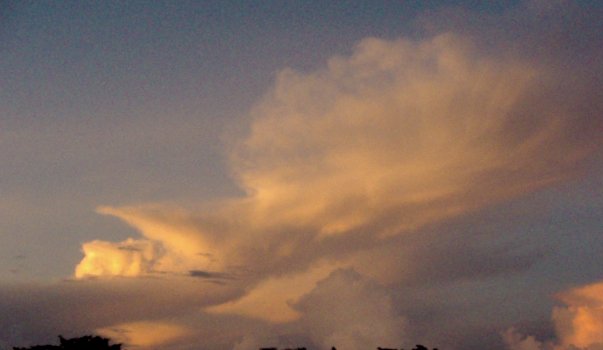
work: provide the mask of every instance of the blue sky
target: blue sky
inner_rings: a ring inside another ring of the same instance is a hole
[[[398,346],[425,342],[444,349],[600,349],[603,339],[574,330],[558,333],[580,307],[601,326],[603,227],[601,81],[601,7],[597,2],[361,1],[339,2],[241,2],[237,1],[171,2],[7,2],[0,3],[0,290],[6,301],[0,303],[0,347],[50,341],[59,333],[96,332],[116,338],[135,348],[184,348],[207,337],[207,349],[246,349],[299,342],[319,347],[365,348],[380,340]],[[74,299],[83,301],[72,313],[52,314],[58,305]],[[49,328],[31,320],[34,308],[56,324]],[[367,308],[346,310],[340,304],[366,300]],[[134,301],[147,289],[149,308]],[[85,308],[97,311],[92,320],[78,317]],[[108,311],[113,303],[131,314]],[[444,323],[448,325],[430,335],[430,328]]]
[[[4,220],[6,232],[20,231],[19,235],[7,234],[3,266],[11,266],[11,255],[27,255],[31,260],[38,256],[47,261],[58,254],[61,258],[53,263],[28,262],[22,274],[37,278],[64,276],[79,258],[79,242],[100,234],[115,238],[124,236],[124,229],[95,221],[93,210],[98,204],[165,200],[185,196],[196,200],[236,192],[222,161],[221,137],[227,124],[235,124],[265,91],[279,69],[289,66],[309,69],[339,50],[348,52],[353,43],[370,33],[373,21],[359,8],[348,16],[332,17],[340,12],[334,7],[331,15],[325,15],[321,4],[286,3],[279,5],[260,5],[218,2],[181,4],[133,2],[127,4],[109,3],[32,3],[6,3],[3,36],[2,75],[3,128],[6,138],[3,156],[10,173],[3,175],[4,190],[26,204],[10,205],[21,213],[9,213]],[[53,235],[51,255],[26,243]],[[401,10],[389,13],[393,22],[406,12]],[[36,220],[29,220],[30,211],[37,210]],[[10,271],[2,271],[4,278],[11,278]],[[364,31],[357,27],[359,20],[363,21]],[[66,219],[54,220],[57,215]]]

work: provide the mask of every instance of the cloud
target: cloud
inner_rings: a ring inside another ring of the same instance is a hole
[[[205,347],[215,349],[245,349],[269,344],[294,344],[300,339],[321,347],[336,345],[346,349],[394,346],[423,335],[441,320],[452,320],[426,339],[451,340],[460,345],[465,337],[492,326],[463,293],[455,307],[472,307],[461,322],[447,300],[455,291],[430,291],[444,285],[449,287],[528,270],[544,254],[502,229],[488,235],[480,234],[487,217],[469,218],[503,202],[572,179],[588,168],[589,157],[603,142],[601,84],[594,77],[601,71],[597,60],[577,66],[566,52],[549,59],[539,60],[560,36],[537,45],[500,46],[506,39],[497,39],[487,45],[467,30],[462,35],[444,31],[420,40],[364,38],[349,55],[332,57],[324,67],[307,73],[287,68],[278,73],[274,85],[251,112],[247,131],[230,146],[229,159],[233,178],[245,194],[186,209],[173,204],[140,204],[98,207],[99,213],[119,218],[141,234],[118,243],[96,240],[82,244],[84,257],[75,269],[75,282],[60,284],[61,292],[39,287],[30,299],[20,298],[18,291],[2,291],[23,308],[12,313],[19,322],[53,335],[59,329],[41,325],[30,311],[37,308],[50,315],[68,300],[70,308],[51,316],[52,323],[79,330],[100,330],[142,347],[161,346],[178,348],[182,343],[212,337]],[[597,299],[575,290],[554,316],[560,330],[560,346],[580,346],[598,340],[585,325],[598,325]],[[512,349],[543,349],[550,344],[511,330],[504,337]],[[421,293],[426,290],[441,299],[428,305]],[[146,344],[140,339],[150,332],[165,335]],[[11,302],[5,301],[0,308],[11,313]],[[469,222],[464,227],[456,225],[464,218]],[[18,339],[7,334],[0,339]],[[40,339],[25,334],[24,339]]]
[[[603,350],[603,281],[591,284],[571,289],[562,293],[557,297],[566,305],[554,307],[552,317],[556,332],[556,340],[543,342],[537,340],[532,336],[522,336],[516,329],[510,329],[503,334],[504,338],[509,350]]]
[[[507,346],[508,350],[541,350],[550,349],[552,350],[552,346],[549,344],[544,344],[532,336],[524,336],[519,333],[515,328],[511,328],[506,331],[502,333],[503,339]]]
[[[323,263],[303,272],[295,274],[289,274],[285,276],[269,278],[264,280],[252,289],[245,296],[240,299],[223,304],[206,308],[206,311],[214,313],[227,313],[241,314],[250,317],[257,318],[273,322],[286,322],[295,320],[299,318],[301,314],[293,305],[298,302],[301,297],[315,288],[318,282],[326,278],[332,272],[337,269],[338,264],[325,264]]]
[[[253,110],[248,132],[232,146],[230,160],[233,176],[246,193],[243,197],[203,204],[199,210],[188,210],[172,205],[100,206],[99,213],[116,216],[138,230],[143,237],[118,243],[95,241],[83,245],[85,256],[76,270],[76,277],[139,276],[166,278],[175,275],[193,277],[226,276],[233,278],[226,283],[246,291],[224,302],[205,306],[205,311],[217,317],[231,315],[287,324],[309,320],[317,310],[311,306],[324,300],[301,297],[313,290],[329,289],[330,283],[357,285],[351,273],[335,274],[331,282],[316,284],[337,268],[351,267],[387,286],[447,283],[526,271],[542,254],[495,238],[483,244],[474,242],[471,230],[454,233],[447,223],[493,205],[575,177],[602,141],[600,110],[600,102],[583,109],[582,100],[572,90],[581,84],[574,82],[564,89],[567,77],[543,64],[514,55],[490,55],[468,37],[447,33],[423,40],[383,40],[370,37],[361,41],[350,56],[333,56],[324,68],[305,74],[287,68],[279,73],[273,87]],[[374,330],[369,323],[356,323],[343,315],[339,327],[324,334],[317,329],[303,331],[319,344],[337,342],[350,347],[377,341],[367,335]],[[398,320],[376,298],[376,309],[356,311],[370,313],[368,320],[383,310],[388,324]],[[395,340],[393,328],[384,324],[381,341]],[[350,290],[349,298],[371,293],[360,287]],[[337,309],[337,298],[332,298],[327,308]],[[256,344],[248,337],[239,344]]]
[[[84,278],[88,276],[140,276],[153,270],[153,266],[160,255],[160,246],[148,240],[139,240],[129,239],[117,244],[100,241],[94,241],[85,243],[82,247],[85,257],[76,267],[75,278]]]
[[[182,341],[182,339],[191,334],[192,330],[184,327],[166,322],[134,322],[130,323],[117,325],[107,328],[102,328],[95,331],[99,334],[111,339],[115,342],[124,344],[130,348],[146,348],[169,344],[175,340]]]
[[[344,255],[378,244],[381,240],[415,231],[424,227],[555,183],[575,175],[583,161],[601,141],[601,136],[590,131],[601,127],[601,120],[573,105],[570,94],[562,104],[556,101],[560,87],[559,77],[536,63],[508,56],[494,57],[481,53],[469,39],[453,34],[442,34],[424,41],[365,39],[359,43],[350,57],[333,57],[321,71],[300,74],[288,68],[279,73],[274,87],[253,110],[249,133],[232,149],[231,164],[235,178],[247,193],[246,197],[206,206],[203,214],[188,213],[172,206],[101,207],[100,212],[118,217],[140,230],[146,239],[159,242],[165,255],[158,270],[181,271],[204,269],[210,265],[221,270],[234,266],[245,266],[261,274],[302,270],[326,255]],[[202,259],[200,254],[210,254],[213,260]]]
[[[594,284],[578,287],[561,294],[558,298],[567,306],[557,307],[553,313],[553,318],[561,344],[565,346],[572,345],[579,348],[585,348],[589,350],[598,350],[603,349],[603,282],[599,282]]]
[[[373,280],[349,269],[337,269],[301,292],[301,296],[296,300],[288,302],[290,306],[298,313],[298,317],[285,323],[272,323],[267,327],[249,330],[243,339],[235,344],[235,350],[255,350],[260,347],[275,346],[282,348],[296,348],[302,346],[327,349],[333,346],[348,349],[367,349],[382,346],[398,347],[404,343],[408,343],[407,332],[407,319],[397,314],[389,289]]]
[[[98,329],[111,329],[125,325],[136,325],[140,322],[161,322],[173,318],[179,319],[190,314],[198,315],[202,307],[225,302],[241,295],[243,290],[234,285],[219,285],[194,278],[173,276],[169,279],[153,278],[130,278],[90,279],[79,281],[66,281],[50,284],[33,284],[14,286],[0,285],[0,316],[0,339],[13,346],[55,343],[57,335],[74,336],[91,333]]]
[[[322,348],[329,348],[334,345],[346,349],[357,350],[375,348],[379,346],[398,348],[400,344],[408,341],[405,334],[406,320],[396,314],[392,300],[386,288],[350,269],[335,271],[327,278],[319,282],[311,292],[305,295],[295,304],[295,308],[304,315],[299,320],[300,325],[311,338],[315,344]]]
[[[350,264],[358,271],[387,284],[400,283],[406,286],[421,286],[480,279],[485,279],[501,276],[507,276],[527,270],[549,253],[541,246],[528,243],[523,236],[511,232],[517,228],[511,228],[491,213],[495,210],[500,213],[505,211],[499,207],[492,210],[482,211],[476,216],[447,221],[446,224],[434,225],[409,235],[387,240],[382,244],[362,250],[353,255]],[[518,221],[522,215],[515,213],[505,213],[509,215],[514,214]],[[492,230],[492,226],[496,221],[497,230]],[[505,236],[501,238],[501,232],[505,232]]]
[[[156,205],[147,205],[140,207],[124,207],[120,208],[100,207],[96,210],[102,214],[116,216],[143,233],[145,239],[130,239],[117,243],[98,241],[87,242],[83,246],[84,258],[77,267],[75,274],[76,278],[111,276],[138,276],[156,273],[165,273],[188,274],[192,271],[206,270],[213,267],[214,260],[209,252],[215,250],[200,227],[193,222],[190,214],[173,207],[160,207]]]

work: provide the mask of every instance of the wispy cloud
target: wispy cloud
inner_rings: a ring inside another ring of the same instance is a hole
[[[351,55],[332,57],[324,68],[305,74],[287,68],[279,73],[273,87],[253,110],[248,134],[233,145],[230,159],[234,178],[246,192],[246,196],[206,205],[201,213],[167,205],[147,205],[99,208],[100,213],[116,216],[138,230],[144,237],[119,243],[95,241],[83,245],[85,256],[76,271],[76,277],[149,276],[171,273],[206,278],[236,274],[237,280],[230,282],[246,290],[245,296],[206,309],[213,314],[236,314],[282,324],[311,317],[308,309],[294,308],[322,288],[318,282],[340,267],[350,266],[387,284],[402,281],[445,281],[521,271],[531,266],[541,253],[527,252],[512,246],[479,246],[461,233],[457,238],[426,234],[426,226],[441,227],[443,222],[575,177],[590,154],[601,144],[603,134],[591,132],[601,128],[600,104],[586,109],[573,89],[581,83],[573,81],[569,90],[562,87],[572,73],[561,74],[544,64],[512,54],[496,56],[483,51],[468,37],[448,33],[417,41],[368,38],[358,44]],[[365,342],[348,340],[335,330],[317,343],[339,339],[349,345]],[[433,244],[455,238],[467,243],[452,251],[449,244]],[[432,251],[446,259],[420,257]],[[376,266],[386,266],[387,275],[370,266],[377,260]]]

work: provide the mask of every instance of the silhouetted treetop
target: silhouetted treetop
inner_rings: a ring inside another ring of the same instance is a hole
[[[429,348],[419,344],[418,344],[411,350],[429,350]],[[396,349],[398,348],[389,348],[377,347],[377,350],[404,350],[404,348]],[[278,348],[274,347],[263,347],[258,350],[279,350]],[[303,347],[301,348],[297,348],[293,349],[289,348],[281,349],[284,350],[307,350],[305,349],[307,348]],[[331,350],[337,350],[337,348],[332,346]],[[434,348],[431,350],[438,350],[438,348]]]
[[[98,336],[85,335],[85,336],[68,339],[59,336],[60,345],[36,345],[29,347],[13,347],[13,350],[121,350],[121,344],[111,344],[109,339]]]

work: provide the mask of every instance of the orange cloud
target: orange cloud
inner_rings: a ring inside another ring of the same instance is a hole
[[[553,318],[561,344],[565,346],[573,346],[590,350],[597,349],[603,349],[603,282],[599,282],[592,284],[572,289],[559,295],[559,299],[567,306],[556,307],[553,312]]]
[[[289,322],[298,319],[301,315],[291,306],[299,300],[299,298],[308,293],[316,287],[318,281],[325,279],[331,272],[337,269],[337,264],[328,265],[322,264],[301,273],[275,278],[270,278],[265,280],[255,287],[245,296],[237,300],[214,306],[204,309],[210,313],[225,314],[237,314],[277,323],[282,322]]]
[[[312,225],[320,236],[341,234],[370,223],[384,221],[390,212],[395,217],[371,234],[383,236],[399,234],[494,202],[536,189],[569,176],[577,163],[590,150],[585,145],[572,143],[568,130],[575,116],[558,111],[550,101],[541,101],[532,96],[535,89],[547,89],[542,83],[545,73],[540,67],[513,60],[478,56],[468,41],[453,35],[440,35],[426,42],[363,40],[350,58],[337,57],[330,60],[326,69],[310,74],[302,74],[289,70],[281,72],[273,89],[254,111],[256,117],[249,134],[233,155],[233,165],[241,184],[249,192],[254,220],[279,224]]]
[[[182,326],[165,322],[154,322],[143,321],[120,324],[113,326],[95,330],[100,335],[111,338],[115,342],[124,344],[126,346],[132,348],[158,349],[160,345],[165,345],[175,341],[180,341],[184,338],[192,333],[192,330]]]
[[[84,243],[82,247],[85,257],[77,266],[75,272],[76,278],[83,278],[89,276],[138,276],[152,271],[156,260],[161,253],[159,246],[151,241],[145,240],[135,240],[130,238],[125,241],[118,243],[103,242],[98,240]]]
[[[76,270],[76,277],[103,276],[133,276],[157,273],[209,275],[214,272],[238,277],[235,282],[248,291],[247,296],[211,308],[214,312],[233,313],[281,322],[290,321],[299,315],[286,304],[301,295],[295,288],[285,288],[298,280],[313,285],[323,274],[314,272],[325,263],[337,267],[359,265],[362,253],[379,246],[399,251],[403,241],[398,238],[419,229],[515,197],[575,176],[585,159],[601,143],[603,134],[592,133],[602,123],[580,108],[572,108],[570,99],[559,102],[559,88],[562,78],[541,65],[507,56],[489,56],[480,53],[468,39],[447,33],[423,41],[366,39],[360,42],[349,57],[332,57],[324,68],[307,74],[283,69],[273,87],[252,111],[249,132],[232,148],[230,160],[235,179],[246,192],[246,196],[206,205],[201,213],[168,206],[101,207],[98,212],[115,216],[137,229],[145,239],[134,242],[159,248],[149,253],[125,249],[132,241],[116,243],[94,241],[84,245],[85,256]],[[392,266],[407,260],[406,275],[412,276],[412,262],[390,253],[379,266]],[[381,275],[385,284],[399,277],[369,268],[361,271]],[[268,309],[263,306],[278,293],[278,301]]]
[[[357,250],[340,237],[363,231],[367,242],[398,235],[534,190],[574,175],[581,162],[601,139],[600,135],[585,139],[575,136],[600,124],[592,118],[558,106],[554,94],[546,95],[557,82],[544,67],[507,57],[489,57],[478,53],[469,40],[449,33],[423,41],[365,39],[359,43],[350,57],[333,57],[324,69],[308,74],[285,70],[279,74],[274,87],[254,109],[250,132],[232,151],[231,161],[236,179],[248,194],[246,198],[227,201],[204,208],[208,212],[198,215],[170,206],[100,207],[100,213],[116,216],[139,230],[145,238],[159,244],[164,254],[152,267],[159,270],[180,271],[245,265],[265,272],[301,250],[328,238],[338,241],[342,250]],[[85,260],[106,266],[130,262],[116,257],[127,256],[98,243],[87,246]],[[134,275],[139,268],[87,269],[86,275],[110,273]],[[108,254],[106,263],[101,263],[101,249]]]
[[[565,305],[554,308],[552,316],[556,331],[557,341],[541,342],[530,336],[523,336],[513,328],[502,334],[509,350],[603,350],[603,281],[592,284],[571,289],[562,293],[558,297]]]
[[[85,256],[76,268],[75,278],[110,276],[125,276],[130,277],[144,275],[152,273],[171,273],[186,274],[190,271],[197,270],[217,269],[216,261],[208,252],[216,250],[199,227],[195,227],[189,214],[172,207],[147,206],[114,208],[105,206],[98,209],[99,213],[118,217],[133,227],[137,228],[143,234],[144,239],[129,239],[118,243],[95,241],[84,243],[82,249]]]

